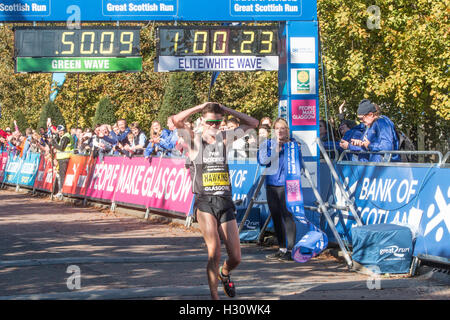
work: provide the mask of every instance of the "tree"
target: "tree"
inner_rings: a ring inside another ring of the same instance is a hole
[[[61,125],[67,126],[64,118],[60,110],[56,104],[55,102],[49,101],[43,106],[37,128],[43,127],[46,128],[47,126],[47,119],[51,117],[52,124],[56,126]]]
[[[199,100],[197,96],[195,83],[194,80],[194,74],[187,72],[181,72],[177,73],[172,73],[165,91],[161,108],[159,111],[157,119],[163,127],[166,125],[168,117],[198,104]]]
[[[16,74],[14,71],[14,35],[11,25],[0,26],[0,101],[2,105],[2,116],[0,120],[0,129],[10,125],[15,116],[15,112],[20,109],[25,117],[28,127],[35,127],[39,119],[39,115],[41,107],[47,101],[50,94],[51,78],[51,74]]]
[[[111,101],[109,97],[103,97],[99,102],[97,106],[93,123],[95,127],[98,124],[110,124],[110,125],[114,124],[117,120],[117,118],[115,114],[116,112],[116,107]]]
[[[322,52],[326,73],[328,104],[331,108],[331,113],[337,113],[338,106],[345,100],[349,117],[354,118],[358,102],[366,97],[381,105],[384,113],[393,119],[396,124],[405,132],[409,132],[414,141],[420,140],[417,133],[421,131],[426,135],[422,140],[427,142],[421,148],[428,150],[437,149],[436,145],[442,135],[450,129],[450,100],[447,92],[450,82],[448,75],[448,69],[450,53],[448,39],[448,0],[378,0],[374,1],[362,0],[318,0],[318,13],[322,44]]]
[[[15,120],[19,129],[20,132],[25,133],[25,128],[26,130],[29,126],[24,114],[21,109],[17,109],[14,113],[14,117],[11,121],[11,127],[13,131],[14,129],[14,123],[13,121]]]

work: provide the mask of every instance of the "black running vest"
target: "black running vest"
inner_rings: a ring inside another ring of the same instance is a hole
[[[195,160],[191,160],[189,166],[193,187],[193,193],[203,195],[232,196],[232,191],[226,152],[226,146],[221,142],[211,144],[207,144],[202,138],[202,146]]]

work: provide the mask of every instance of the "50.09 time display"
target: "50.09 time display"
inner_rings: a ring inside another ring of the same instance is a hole
[[[193,56],[198,55],[213,56],[217,55],[224,56],[240,55],[263,56],[274,56],[278,55],[278,31],[275,27],[265,26],[186,26],[184,27],[162,27],[158,28],[158,36],[159,40],[158,51],[160,56]]]
[[[108,28],[70,29],[54,27],[47,27],[33,28],[19,27],[15,29],[15,55],[18,57],[117,57],[140,56],[140,29],[134,27]]]

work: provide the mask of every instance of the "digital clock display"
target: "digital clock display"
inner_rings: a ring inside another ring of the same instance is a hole
[[[265,56],[278,56],[278,29],[271,26],[190,26],[175,27],[158,27],[159,42],[158,51],[160,56]]]
[[[103,27],[82,29],[68,29],[64,27],[15,27],[15,57],[127,57],[140,55],[140,28],[134,27],[107,28]]]

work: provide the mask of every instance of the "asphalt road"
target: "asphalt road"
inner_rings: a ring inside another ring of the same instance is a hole
[[[206,276],[206,250],[201,236],[195,224],[189,229],[183,226],[183,221],[162,219],[153,216],[148,220],[142,219],[143,213],[120,209],[114,213],[94,207],[83,208],[64,201],[52,201],[47,197],[36,197],[25,191],[19,192],[9,189],[0,191],[0,300],[29,300],[66,299],[85,300],[94,299],[209,300],[209,292]],[[450,300],[450,276],[429,268],[422,268],[419,276],[384,276],[378,279],[348,270],[344,262],[328,254],[324,254],[304,264],[292,262],[269,262],[264,259],[266,254],[273,252],[274,248],[262,247],[252,243],[242,243],[243,262],[233,273],[238,295],[235,300],[251,301],[256,300],[417,300]],[[220,289],[221,298],[229,300]],[[224,248],[222,258],[226,256]]]

